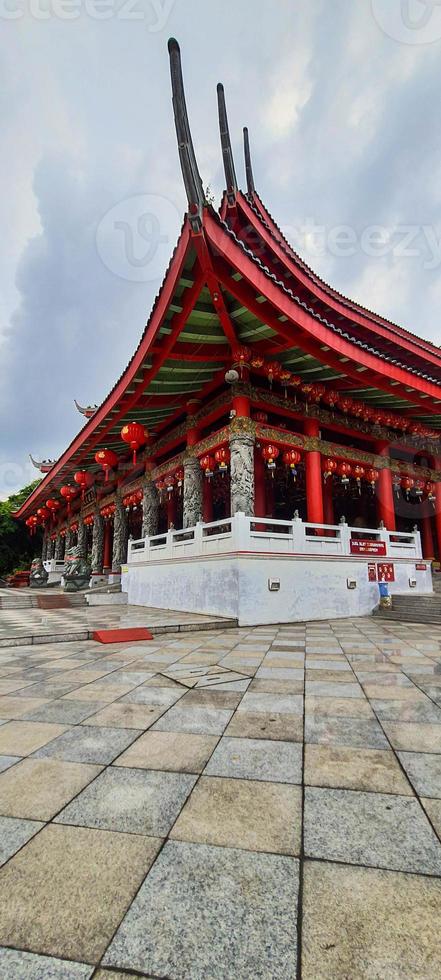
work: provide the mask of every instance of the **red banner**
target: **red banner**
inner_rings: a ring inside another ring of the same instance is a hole
[[[359,539],[351,539],[350,544],[350,548],[351,554],[368,555],[380,555],[382,556],[386,554],[386,542],[377,540]]]

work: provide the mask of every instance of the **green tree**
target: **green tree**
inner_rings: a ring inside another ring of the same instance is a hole
[[[37,480],[4,501],[0,501],[0,576],[3,577],[18,569],[28,568],[32,560],[41,550],[42,531],[39,527],[35,534],[31,537],[23,521],[15,520],[12,515],[23,503],[41,481]]]

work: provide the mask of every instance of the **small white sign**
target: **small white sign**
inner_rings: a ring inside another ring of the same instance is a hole
[[[270,578],[268,580],[268,587],[269,591],[275,592],[280,590],[280,579],[276,579]]]

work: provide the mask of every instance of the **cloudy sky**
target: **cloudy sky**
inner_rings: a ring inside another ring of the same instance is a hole
[[[218,198],[223,187],[216,114],[216,82],[224,81],[239,180],[242,184],[241,128],[250,126],[256,185],[268,207],[304,258],[336,288],[419,334],[441,344],[441,128],[439,122],[441,58],[441,5],[436,0],[189,0],[0,0],[1,109],[3,140],[0,210],[3,238],[0,256],[0,498],[34,478],[26,455],[57,457],[82,425],[72,401],[100,402],[123,370],[141,334],[177,236],[185,204],[177,156],[170,95],[166,39],[174,34],[181,44],[190,121],[203,181]]]

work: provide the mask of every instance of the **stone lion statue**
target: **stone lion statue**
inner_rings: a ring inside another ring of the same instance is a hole
[[[63,573],[64,581],[64,592],[75,592],[85,588],[88,586],[91,574],[91,567],[80,546],[77,545],[69,549],[65,557],[65,564]]]
[[[31,564],[29,585],[33,588],[40,588],[47,585],[48,577],[48,573],[44,567],[41,557],[33,558],[33,560]]]

